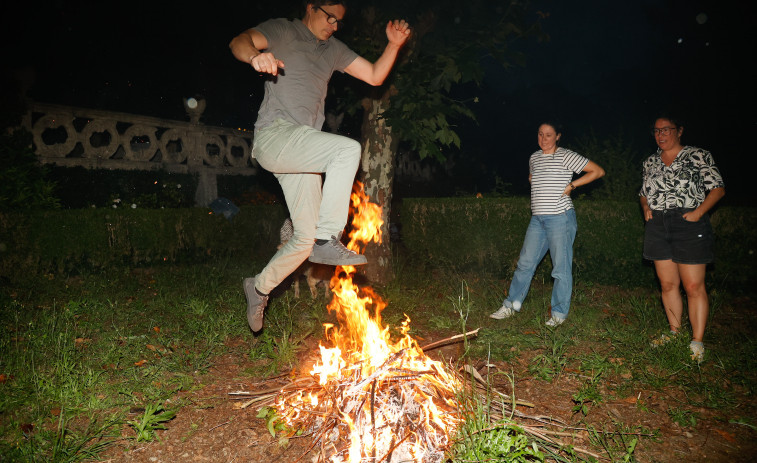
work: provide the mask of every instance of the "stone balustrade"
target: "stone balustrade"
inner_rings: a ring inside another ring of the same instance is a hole
[[[217,197],[217,175],[257,175],[258,167],[250,155],[253,132],[202,125],[196,122],[175,121],[137,115],[31,102],[21,124],[33,134],[34,148],[41,162],[69,167],[80,166],[93,169],[162,170],[173,173],[198,174],[198,187],[195,199],[196,206],[206,206]]]

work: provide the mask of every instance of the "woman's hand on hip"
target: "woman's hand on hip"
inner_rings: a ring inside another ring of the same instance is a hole
[[[653,216],[653,213],[651,208],[647,207],[643,209],[644,218],[645,222],[651,220]]]
[[[682,214],[682,216],[686,221],[691,222],[698,222],[701,218],[703,215],[703,213],[698,212],[698,209],[695,209],[695,210]]]

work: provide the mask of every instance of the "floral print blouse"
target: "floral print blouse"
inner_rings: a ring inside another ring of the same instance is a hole
[[[643,181],[639,195],[646,197],[649,207],[653,210],[662,210],[676,208],[697,208],[704,200],[706,195],[710,190],[720,187],[724,187],[724,182],[710,152],[702,149],[686,145],[678,154],[671,165],[667,166],[662,162],[660,149],[643,163]]]

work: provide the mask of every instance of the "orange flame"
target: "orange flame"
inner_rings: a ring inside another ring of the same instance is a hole
[[[325,394],[324,399],[333,401],[363,395],[362,404],[369,403],[350,410],[341,410],[342,421],[349,429],[350,446],[331,458],[333,462],[358,463],[371,456],[375,458],[402,450],[405,460],[409,458],[416,462],[436,460],[427,458],[427,442],[434,441],[440,449],[448,444],[450,435],[460,420],[454,413],[446,413],[439,407],[453,411],[457,409],[454,399],[455,393],[461,386],[457,377],[449,373],[444,365],[425,356],[415,340],[409,334],[409,317],[402,323],[400,340],[392,341],[389,327],[382,326],[381,313],[387,304],[370,288],[360,288],[351,280],[356,268],[349,266],[339,267],[331,282],[334,297],[328,306],[329,311],[335,311],[339,325],[324,324],[326,338],[334,347],[320,346],[320,358],[309,372],[326,391],[335,391],[338,385],[348,384],[339,394]],[[361,183],[357,183],[351,197],[353,219],[348,248],[360,252],[369,241],[381,243],[382,209],[368,200]],[[329,405],[320,403],[316,396],[299,394],[295,401],[277,402],[279,413],[291,425],[296,425],[302,414]],[[404,405],[388,404],[374,410],[375,391],[400,384],[408,375],[416,379],[412,388],[402,387],[390,397],[399,396]],[[407,420],[409,402],[415,421],[406,426],[409,431],[401,439],[396,433],[399,424]],[[447,391],[442,399],[433,396],[439,391]],[[423,438],[419,437],[418,427],[423,427]],[[370,413],[361,410],[370,406]]]

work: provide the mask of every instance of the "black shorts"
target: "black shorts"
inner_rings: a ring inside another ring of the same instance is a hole
[[[709,214],[703,215],[698,222],[690,222],[685,220],[682,215],[694,209],[686,209],[680,208],[661,211],[654,211],[651,219],[646,222],[643,253],[644,258],[651,260],[671,260],[676,263],[685,264],[706,264],[714,261],[713,246],[713,235]]]

